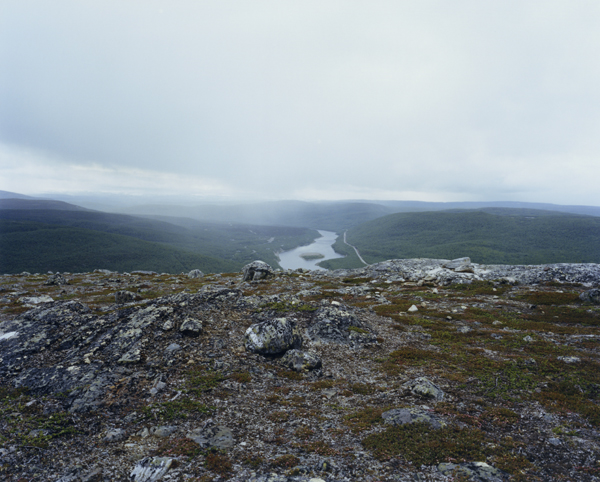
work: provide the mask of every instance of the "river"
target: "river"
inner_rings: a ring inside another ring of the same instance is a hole
[[[318,231],[322,236],[309,245],[296,248],[292,250],[283,252],[278,255],[280,260],[279,263],[283,269],[294,269],[303,268],[313,270],[323,269],[316,264],[325,260],[345,257],[337,253],[333,250],[332,245],[337,238],[337,234],[334,232],[319,230]],[[306,259],[301,256],[308,253],[317,253],[324,256],[317,259]]]

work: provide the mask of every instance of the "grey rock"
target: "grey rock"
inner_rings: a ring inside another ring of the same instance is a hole
[[[118,428],[120,429],[114,429],[106,432],[105,436],[103,437],[103,441],[108,443],[117,442],[123,440],[126,436],[126,431],[123,429]]]
[[[153,271],[141,270],[134,270],[136,271],[132,271],[131,274],[142,275],[156,275],[157,273]]]
[[[136,465],[130,474],[130,479],[134,482],[154,482],[162,479],[167,473],[173,464],[174,463],[174,459],[166,457],[146,457],[136,464]]]
[[[189,272],[187,276],[192,279],[200,278],[204,276],[204,274],[201,270],[197,269],[194,269]]]
[[[186,318],[180,327],[180,332],[188,336],[199,336],[202,331],[202,322],[194,318]]]
[[[576,363],[580,362],[582,360],[578,357],[574,356],[557,356],[557,360],[559,360],[569,364]]]
[[[302,339],[297,330],[295,324],[291,319],[285,318],[279,318],[267,321],[251,325],[247,330],[245,334],[245,346],[246,350],[263,355],[276,355],[281,354],[292,348],[301,348],[302,344]]]
[[[152,427],[150,430],[150,434],[154,436],[163,438],[171,435],[177,430],[177,426],[159,426],[157,427]]]
[[[387,424],[396,425],[402,425],[412,423],[427,423],[436,429],[445,427],[447,424],[443,419],[432,414],[424,410],[416,408],[403,408],[399,409],[393,409],[383,413],[382,417]]]
[[[57,273],[53,275],[49,277],[48,277],[44,284],[45,285],[67,285],[69,284],[68,280],[64,278],[61,274]]]
[[[243,267],[243,276],[242,281],[250,281],[264,279],[272,275],[274,270],[267,263],[257,260]]]
[[[467,462],[458,464],[450,463],[442,463],[438,465],[438,470],[444,475],[450,476],[455,474],[470,478],[469,480],[480,482],[501,482],[508,479],[511,475],[494,467],[484,462]]]
[[[469,327],[465,325],[463,325],[458,327],[457,328],[457,332],[462,333],[468,333],[472,331],[473,330]]]
[[[227,427],[215,424],[211,419],[204,424],[202,428],[191,430],[186,436],[190,439],[199,444],[203,448],[208,448],[212,447],[220,449],[224,449],[232,447],[234,445],[233,432]]]
[[[409,389],[412,394],[418,396],[425,398],[432,399],[438,401],[442,401],[445,395],[443,391],[436,385],[428,379],[424,377],[419,377],[419,378],[406,382],[403,386]]]
[[[549,440],[548,438],[548,443],[552,444],[550,445],[558,446],[562,444],[562,441],[558,438],[550,438]]]
[[[30,307],[37,304],[53,302],[54,300],[50,296],[46,295],[41,295],[43,296],[31,297],[19,297],[18,302]]]
[[[170,353],[173,353],[178,351],[182,349],[181,345],[180,345],[176,343],[172,343],[164,350]]]
[[[464,257],[462,258],[458,258],[448,262],[442,264],[442,267],[448,269],[456,270],[460,269],[464,267],[470,267],[471,263],[471,261],[469,257]]]
[[[321,360],[317,356],[316,354],[296,349],[291,349],[284,354],[284,356],[280,359],[280,363],[284,366],[298,372],[305,372],[321,368],[322,364]]]
[[[600,304],[600,289],[593,289],[587,291],[580,294],[579,298],[584,302],[595,304]]]

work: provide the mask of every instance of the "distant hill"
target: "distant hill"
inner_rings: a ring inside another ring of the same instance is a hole
[[[13,192],[6,191],[0,190],[0,199],[36,199],[33,197]]]
[[[370,263],[396,258],[417,258],[422,257],[451,259],[468,255],[475,263],[502,264],[538,264],[564,262],[574,263],[583,262],[600,262],[600,218],[528,209],[486,208],[485,210],[451,211],[394,214],[364,223],[348,230],[347,241],[357,247],[365,260]]]
[[[135,215],[178,216],[212,222],[280,226],[302,227],[335,231],[340,232],[352,226],[392,213],[393,209],[374,203],[352,202],[324,202],[279,201],[275,202],[252,203],[235,205],[213,205],[207,204],[194,207],[159,205],[132,206],[128,208],[120,208],[118,212]]]
[[[256,259],[261,259],[278,268],[276,253],[310,242],[319,235],[316,231],[304,228],[215,224],[191,220],[173,219],[174,223],[161,220],[79,209],[66,203],[45,202],[39,205],[40,209],[11,209],[0,203],[0,272],[5,273],[25,271],[80,271],[103,267],[119,271],[134,269],[150,269],[154,271],[179,272],[197,268],[207,272],[229,272],[239,270],[243,265]],[[41,209],[48,206],[57,206],[59,209]]]
[[[15,198],[0,198],[0,209],[31,210],[50,210],[73,211],[90,211],[90,210],[82,207],[61,201],[50,200]]]

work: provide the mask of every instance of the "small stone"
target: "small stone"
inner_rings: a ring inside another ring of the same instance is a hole
[[[532,337],[528,335],[523,338],[523,341],[527,342],[531,342],[534,341]]]
[[[153,482],[161,480],[166,474],[174,463],[174,459],[166,457],[146,457],[137,463],[130,475],[130,479],[134,482]]]
[[[578,357],[574,356],[558,356],[557,359],[566,363],[577,363],[581,361],[582,360]]]
[[[416,379],[406,382],[403,386],[410,389],[411,393],[420,397],[433,399],[437,401],[442,401],[445,395],[443,391],[436,385],[425,377],[420,377]]]
[[[417,306],[413,304],[407,311],[410,312],[416,312],[418,311],[418,307]]]
[[[153,427],[150,431],[151,435],[162,438],[167,437],[174,433],[177,429],[177,427],[175,426],[161,426],[157,427]]]
[[[123,429],[118,428],[120,429],[109,430],[111,431],[106,432],[105,437],[104,435],[103,441],[108,443],[121,441],[122,440],[126,437],[126,431]]]
[[[215,424],[210,420],[201,428],[192,430],[185,436],[188,438],[199,444],[203,448],[208,448],[212,447],[220,449],[226,449],[232,447],[234,443],[232,430],[227,427]]]
[[[119,291],[115,293],[115,303],[118,304],[124,304],[135,300],[139,296],[134,293],[129,291]]]
[[[321,367],[322,363],[316,354],[295,349],[288,350],[280,360],[282,365],[295,371],[302,372],[310,371]]]

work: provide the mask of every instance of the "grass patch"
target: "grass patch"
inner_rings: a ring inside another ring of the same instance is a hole
[[[208,414],[214,412],[214,407],[210,407],[190,398],[184,398],[182,399],[153,404],[146,406],[141,409],[142,413],[146,419],[150,419],[166,421],[171,421],[177,419],[185,419],[195,414]]]

